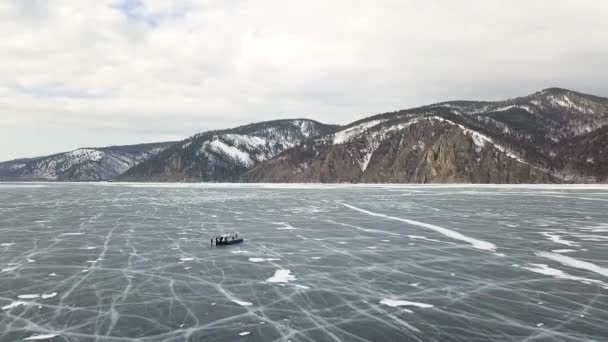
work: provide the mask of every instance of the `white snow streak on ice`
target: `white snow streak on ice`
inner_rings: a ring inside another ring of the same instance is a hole
[[[18,295],[17,297],[21,299],[33,299],[38,298],[41,296],[38,294],[26,294],[22,295]]]
[[[380,303],[391,307],[408,306],[412,306],[422,308],[428,308],[433,307],[433,305],[424,303],[414,302],[401,300],[385,299],[381,299]]]
[[[12,246],[16,244],[14,243],[3,243],[1,244],[0,245],[0,246],[5,247]]]
[[[231,299],[231,301],[239,305],[244,306],[251,306],[252,304],[251,302],[243,301],[235,299]]]
[[[246,336],[250,334],[250,332],[248,331],[243,332],[239,333],[240,336]]]
[[[556,278],[572,280],[577,281],[584,283],[591,283],[596,284],[608,289],[608,284],[598,280],[575,276],[569,274],[562,271],[558,269],[552,268],[545,264],[537,264],[533,263],[528,266],[522,266],[521,268],[528,270],[532,272],[554,277]],[[519,267],[518,265],[514,267]]]
[[[278,261],[282,259],[276,258],[249,258],[248,260],[251,262],[255,262],[255,263],[259,262],[270,261]]]
[[[557,253],[567,253],[574,252],[577,250],[571,249],[555,249],[557,250],[552,250],[552,252]]]
[[[449,229],[418,221],[400,218],[377,213],[372,212],[350,205],[343,203],[339,203],[353,210],[355,210],[367,214],[371,216],[381,217],[393,220],[399,221],[433,230],[453,239],[464,241],[470,244],[475,248],[483,250],[494,251],[496,250],[496,246],[489,242],[469,237],[458,232]]]
[[[57,292],[52,292],[54,293],[46,294],[42,294],[41,298],[44,299],[52,298],[56,296],[57,294]]]
[[[424,236],[412,235],[408,235],[409,238],[413,239],[417,239],[429,241],[434,242],[445,242],[443,241],[438,240],[434,239],[431,239]]]
[[[545,252],[537,252],[536,255],[542,257],[555,261],[565,266],[585,270],[599,274],[603,276],[608,277],[608,269],[599,266],[590,262],[585,261],[573,258],[568,256],[557,254]]]
[[[31,336],[24,339],[25,340],[44,340],[53,338],[59,336],[58,334],[35,334]]]
[[[552,241],[556,243],[565,245],[570,246],[578,246],[578,244],[572,241],[562,239],[561,236],[550,232],[541,232],[542,235],[547,237]]]
[[[17,307],[26,305],[30,304],[30,303],[22,301],[15,301],[11,303],[2,307],[2,310],[9,310]]]

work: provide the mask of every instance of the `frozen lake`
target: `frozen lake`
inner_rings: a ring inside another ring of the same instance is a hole
[[[122,184],[18,184],[0,183],[0,341],[33,340],[60,341],[520,341],[570,341],[607,340],[608,330],[608,187],[594,186],[357,186]],[[211,235],[238,231],[247,240],[238,246],[210,247]]]

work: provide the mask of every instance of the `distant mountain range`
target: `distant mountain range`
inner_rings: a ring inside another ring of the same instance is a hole
[[[133,167],[155,155],[174,144],[174,142],[158,143],[98,148],[81,148],[73,151],[35,158],[14,160],[6,162],[0,162],[0,180],[11,181],[98,181],[114,179]]]
[[[101,180],[131,181],[228,182],[323,182],[466,183],[583,183],[608,182],[608,99],[558,88],[549,88],[528,96],[496,102],[453,101],[377,115],[343,126],[327,125],[308,119],[281,120],[257,123],[231,129],[203,132],[179,142],[81,149],[45,157],[0,162],[0,180],[96,181]]]

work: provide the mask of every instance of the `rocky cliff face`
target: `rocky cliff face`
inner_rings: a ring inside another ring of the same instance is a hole
[[[250,182],[413,182],[417,183],[440,182],[497,183],[596,182],[606,181],[607,144],[608,100],[562,89],[552,88],[525,97],[499,102],[448,102],[397,112],[378,115],[350,124],[339,131],[285,152],[273,159],[260,164],[243,175],[242,180]]]
[[[108,147],[104,148],[83,148],[68,152],[42,157],[17,160],[0,163],[0,180],[23,181],[39,180],[44,181],[94,181],[109,180],[114,178],[151,156],[156,154],[173,143],[156,143],[150,144]]]
[[[258,123],[226,130],[201,133],[178,143],[154,157],[131,169],[121,176],[118,180],[127,181],[223,181],[227,182],[239,180],[242,174],[264,161],[269,160],[284,151],[298,145],[302,142],[320,137],[335,131],[336,127],[322,124],[311,120],[297,119],[295,120],[281,120]]]
[[[539,183],[559,181],[547,171],[524,162],[501,146],[497,147],[490,142],[478,141],[470,133],[451,123],[433,117],[420,120],[397,131],[389,133],[371,144],[365,138],[342,144],[335,144],[325,141],[292,149],[272,160],[262,164],[242,176],[245,181],[260,182],[374,182],[400,183],[404,182],[423,183]]]

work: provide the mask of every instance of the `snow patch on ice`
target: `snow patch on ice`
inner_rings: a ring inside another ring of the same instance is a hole
[[[294,281],[298,279],[293,275],[292,275],[290,270],[288,269],[280,269],[275,271],[275,273],[272,277],[267,279],[266,281],[272,283],[287,283],[290,281]]]

